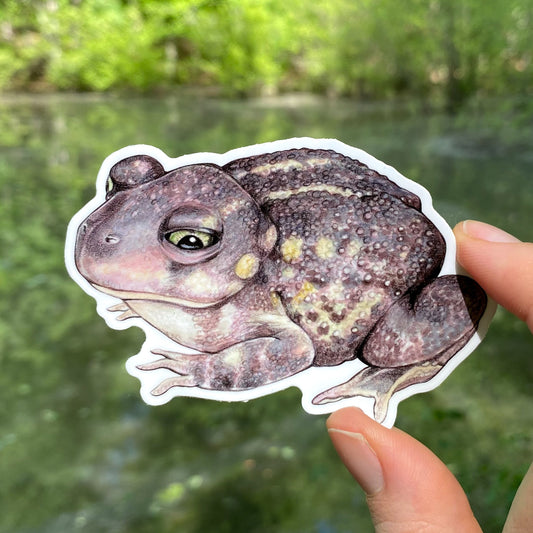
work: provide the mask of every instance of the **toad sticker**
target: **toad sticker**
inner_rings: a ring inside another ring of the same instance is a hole
[[[428,191],[364,152],[337,141],[302,138],[246,147],[223,154],[201,153],[172,159],[154,147],[141,145],[124,148],[106,158],[97,179],[97,195],[72,219],[67,235],[66,260],[71,277],[98,302],[98,311],[112,328],[121,329],[134,325],[143,328],[147,338],[140,352],[127,361],[128,372],[141,380],[141,395],[148,404],[162,404],[179,395],[229,401],[253,399],[294,385],[302,389],[304,409],[313,414],[330,412],[342,406],[357,405],[383,424],[393,425],[399,400],[437,386],[478,344],[494,311],[483,291],[473,279],[456,272],[454,233],[433,209]]]

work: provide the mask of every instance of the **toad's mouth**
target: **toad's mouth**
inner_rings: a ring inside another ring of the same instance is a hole
[[[145,300],[157,302],[163,302],[182,307],[194,308],[199,309],[211,307],[222,303],[225,299],[207,302],[200,302],[158,294],[143,292],[120,290],[110,288],[93,283],[90,284],[99,291],[122,300]]]

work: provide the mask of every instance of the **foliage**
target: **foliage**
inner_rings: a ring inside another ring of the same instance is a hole
[[[46,0],[4,0],[0,20],[0,89],[51,89],[101,91],[122,89],[151,90],[171,87],[180,84],[215,86],[232,95],[269,94],[283,91],[304,90],[379,98],[405,94],[444,99],[452,109],[474,94],[499,94],[512,91],[523,93],[532,90],[533,70],[530,43],[533,21],[533,0],[492,0],[489,10],[484,0],[407,0],[400,2],[393,0],[264,0]]]

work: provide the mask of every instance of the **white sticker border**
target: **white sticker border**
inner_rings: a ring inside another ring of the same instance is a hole
[[[302,406],[309,414],[326,414],[348,406],[357,406],[372,418],[374,401],[369,398],[357,396],[322,405],[312,405],[312,399],[321,392],[346,381],[367,366],[357,359],[331,367],[312,367],[289,377],[267,385],[244,391],[218,391],[202,389],[197,387],[173,387],[160,396],[154,396],[149,392],[165,378],[174,375],[168,370],[140,371],[137,366],[158,359],[150,350],[157,349],[178,350],[183,353],[195,353],[195,351],[177,344],[142,319],[136,317],[123,322],[116,320],[116,313],[109,312],[108,308],[123,301],[98,291],[83,278],[75,266],[74,253],[76,237],[80,224],[97,208],[105,202],[105,188],[110,169],[118,162],[128,157],[140,155],[152,156],[161,163],[166,172],[188,165],[209,163],[222,166],[237,159],[279,151],[302,148],[332,150],[359,161],[392,181],[401,187],[417,195],[421,202],[421,211],[440,231],[446,243],[446,254],[439,276],[453,274],[467,274],[456,262],[456,242],[451,228],[433,206],[430,194],[423,186],[405,177],[392,167],[380,161],[363,150],[348,145],[335,139],[320,139],[301,137],[256,144],[231,150],[224,153],[200,152],[172,158],[156,147],[142,144],[127,146],[112,153],[103,162],[97,176],[95,197],[73,216],[68,226],[65,247],[65,261],[68,273],[84,291],[96,300],[98,313],[112,329],[121,330],[136,326],[145,332],[146,338],[139,353],[129,358],[125,365],[129,374],[139,379],[141,383],[140,395],[148,405],[163,405],[175,397],[186,396],[221,401],[246,401],[268,395],[294,386],[302,391]],[[453,371],[479,344],[485,335],[496,309],[496,303],[488,299],[487,307],[475,333],[464,347],[453,356],[436,376],[426,382],[412,385],[392,394],[386,417],[381,423],[390,428],[396,419],[398,404],[403,400],[415,394],[427,392],[439,386]]]

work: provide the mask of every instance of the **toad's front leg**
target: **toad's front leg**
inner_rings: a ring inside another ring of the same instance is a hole
[[[238,343],[216,353],[184,354],[169,351],[155,350],[153,354],[165,356],[153,362],[138,366],[142,370],[169,369],[178,375],[166,379],[151,391],[153,395],[162,395],[173,387],[197,387],[210,390],[231,391],[251,389],[286,378],[308,368],[312,363],[314,356],[314,350],[311,340],[299,327],[295,326],[278,332],[268,337],[261,337]]]

